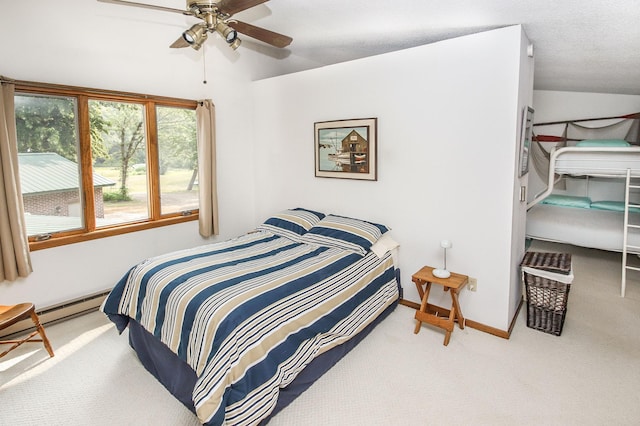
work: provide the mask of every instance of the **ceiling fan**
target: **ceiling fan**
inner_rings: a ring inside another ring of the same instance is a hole
[[[197,17],[203,21],[192,26],[183,33],[170,47],[177,48],[191,47],[195,50],[199,50],[208,37],[208,33],[216,32],[223,37],[230,47],[235,50],[241,43],[238,33],[243,34],[279,48],[284,48],[292,42],[293,38],[240,21],[231,18],[234,14],[266,2],[269,0],[186,0],[186,10],[122,0],[97,0],[101,2],[146,8],[182,14]]]

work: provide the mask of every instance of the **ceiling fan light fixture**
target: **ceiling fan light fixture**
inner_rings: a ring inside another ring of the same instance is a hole
[[[202,37],[201,37],[194,43],[190,46],[195,50],[199,50],[207,39],[207,33],[205,32]]]
[[[229,26],[223,22],[219,22],[216,26],[216,30],[225,40],[229,44],[234,43],[237,39],[237,31]]]
[[[206,31],[206,27],[200,24],[195,24],[189,29],[183,32],[182,36],[185,41],[193,47],[194,45],[199,43],[201,45],[204,40],[207,36]]]

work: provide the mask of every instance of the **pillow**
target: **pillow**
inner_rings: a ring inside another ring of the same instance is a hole
[[[363,256],[367,254],[372,245],[386,232],[390,229],[385,226],[357,219],[333,215],[328,215],[314,226],[301,238],[302,242],[355,251]]]
[[[561,206],[566,207],[583,208],[587,209],[591,207],[591,201],[589,197],[584,197],[567,195],[555,194],[551,194],[542,201],[542,204],[547,204]]]
[[[399,247],[399,243],[398,243],[391,237],[389,231],[388,233],[383,234],[381,238],[375,243],[371,246],[370,250],[378,256],[381,260],[387,252],[393,250],[398,247]]]
[[[295,240],[298,240],[300,236],[304,234],[326,216],[322,213],[300,208],[296,208],[283,211],[274,215],[269,218],[262,224],[257,227],[258,230],[263,230]]]
[[[620,212],[624,212],[625,203],[622,201],[597,201],[591,203],[591,208],[601,210],[615,211]],[[629,212],[640,213],[640,208],[636,207],[629,207]]]
[[[616,139],[593,139],[591,140],[583,140],[576,143],[576,146],[581,147],[628,147],[631,145],[626,140]]]

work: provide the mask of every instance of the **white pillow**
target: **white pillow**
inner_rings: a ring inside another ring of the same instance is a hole
[[[391,237],[389,231],[381,236],[371,247],[370,250],[376,254],[380,259],[388,252],[398,247],[399,247],[399,243],[398,243]]]

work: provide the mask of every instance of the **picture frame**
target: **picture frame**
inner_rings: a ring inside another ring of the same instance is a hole
[[[322,177],[377,181],[377,118],[364,118],[362,119],[352,119],[318,122],[314,123],[315,177]]]
[[[533,133],[533,123],[534,109],[528,106],[523,109],[519,152],[518,177],[521,177],[527,174],[529,170],[529,159]]]

